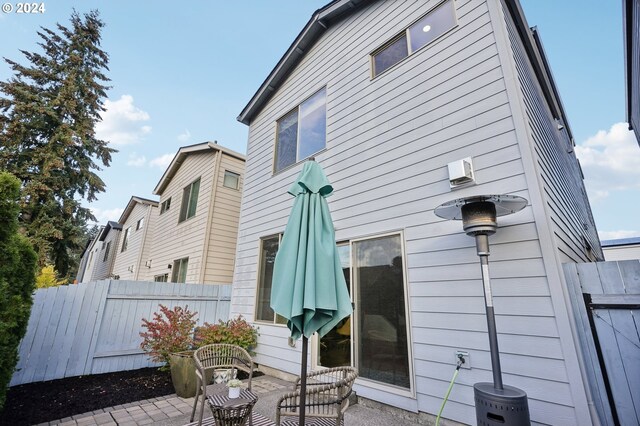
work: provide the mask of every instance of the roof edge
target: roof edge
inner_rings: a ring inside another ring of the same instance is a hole
[[[201,143],[180,147],[169,165],[161,177],[153,191],[153,195],[161,195],[164,190],[171,180],[175,175],[186,157],[190,154],[211,150],[217,151],[229,155],[242,161],[246,161],[246,156],[223,146],[218,144],[217,141],[207,141]]]
[[[237,118],[239,122],[249,126],[251,121],[262,109],[289,74],[300,62],[306,53],[332,24],[345,18],[373,0],[335,0],[315,11],[309,20],[256,92]]]

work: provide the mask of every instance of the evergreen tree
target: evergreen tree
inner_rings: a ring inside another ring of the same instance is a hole
[[[6,172],[0,172],[0,412],[4,404],[7,388],[18,360],[18,346],[26,331],[31,309],[32,299],[32,293],[35,288],[36,264],[36,254],[25,237],[18,233],[18,220],[20,189],[20,182],[17,178]]]
[[[89,209],[81,206],[80,200],[94,201],[98,193],[105,191],[105,184],[96,172],[109,165],[114,151],[106,142],[96,138],[95,125],[101,118],[107,87],[108,55],[100,47],[103,24],[96,10],[80,16],[75,10],[71,17],[69,27],[57,24],[57,31],[44,28],[39,33],[42,53],[22,51],[28,62],[27,66],[5,58],[15,75],[8,81],[0,83],[0,121],[0,167],[18,177],[22,183],[20,220],[27,236],[38,252],[40,268],[51,263],[62,277],[70,277],[85,239],[87,220],[95,220]]]

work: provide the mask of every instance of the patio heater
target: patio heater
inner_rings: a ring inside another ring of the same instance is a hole
[[[477,425],[530,425],[530,420],[526,393],[520,389],[503,384],[500,364],[498,344],[490,281],[488,258],[490,254],[488,236],[494,234],[497,229],[497,217],[511,214],[522,210],[527,204],[527,200],[521,197],[509,195],[481,195],[457,199],[445,203],[435,208],[435,214],[441,218],[459,220],[463,220],[463,230],[470,236],[475,237],[477,253],[480,258],[490,348],[493,379],[493,383],[481,382],[474,384],[474,395],[477,421]]]

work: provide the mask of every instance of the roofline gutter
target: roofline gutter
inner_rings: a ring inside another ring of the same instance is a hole
[[[343,14],[371,0],[335,0],[322,8],[315,11],[308,22],[264,81],[237,118],[238,122],[249,125],[254,116],[261,110],[273,93],[288,76],[306,53],[330,26],[329,22],[339,17]]]
[[[518,0],[504,0],[509,12],[514,20],[516,27],[524,46],[542,90],[545,98],[550,108],[554,118],[562,120],[569,137],[572,141],[573,136],[556,87],[541,43],[538,32],[535,28],[530,28],[525,18],[524,13]]]
[[[633,21],[633,0],[622,0],[624,4],[622,8],[623,12],[623,24],[625,28],[623,44],[624,46],[626,93],[626,118],[629,130],[634,130],[631,122],[632,104],[632,81],[631,83],[632,69]]]

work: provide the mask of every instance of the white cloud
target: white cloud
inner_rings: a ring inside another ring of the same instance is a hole
[[[130,166],[139,167],[146,165],[147,161],[145,155],[139,156],[134,152],[130,154],[129,153],[129,158],[126,164]]]
[[[607,131],[602,130],[590,137],[584,142],[576,146],[576,153],[580,161],[585,178],[585,185],[589,193],[590,200],[594,202],[607,198],[614,191],[640,190],[640,149],[632,131],[629,132],[627,123],[616,123]]]
[[[640,236],[640,232],[636,231],[624,230],[620,230],[616,231],[604,231],[598,232],[600,240],[609,240],[636,237]]]
[[[183,144],[187,142],[191,138],[191,134],[188,129],[185,129],[185,132],[179,135],[178,136],[177,138],[179,142]]]
[[[106,100],[104,106],[106,110],[101,115],[103,121],[96,123],[96,134],[98,138],[107,141],[113,145],[124,145],[136,143],[142,141],[146,135],[150,134],[152,127],[143,123],[150,119],[149,114],[134,105],[134,98],[130,95],[122,95],[119,100],[114,101]]]
[[[108,209],[105,210],[97,208],[90,208],[93,214],[96,218],[98,224],[104,224],[108,221],[117,221],[123,213],[124,208],[120,208]]]
[[[173,159],[175,155],[176,154],[170,153],[169,153],[153,159],[149,161],[149,165],[151,166],[155,166],[163,168],[165,168],[170,164]]]

